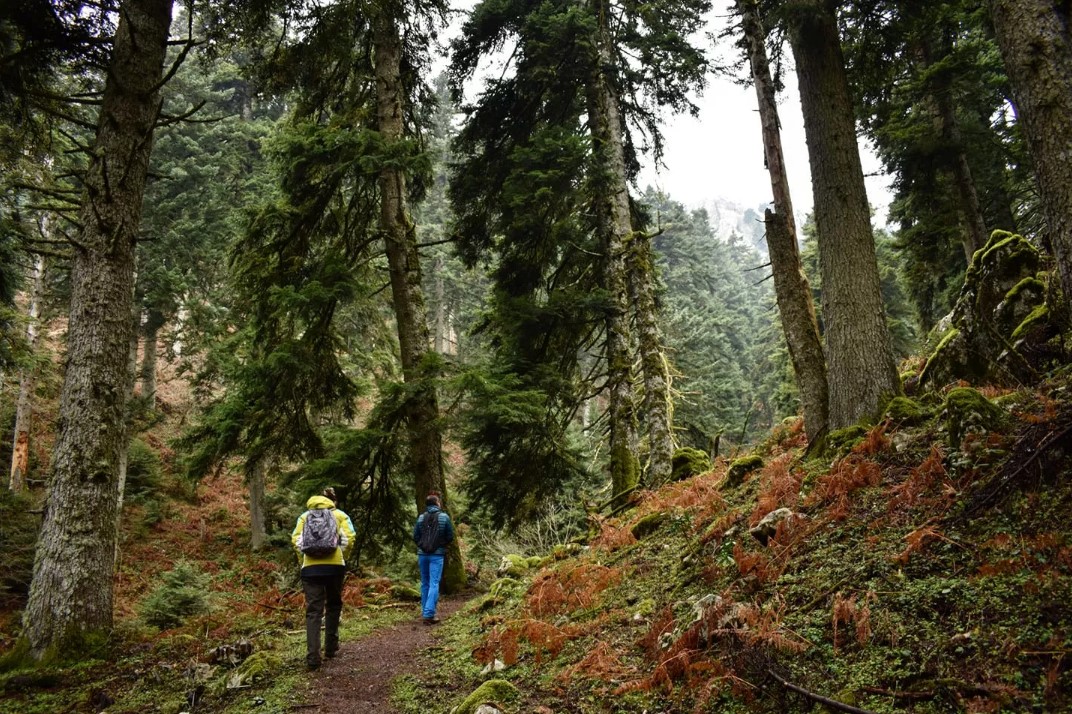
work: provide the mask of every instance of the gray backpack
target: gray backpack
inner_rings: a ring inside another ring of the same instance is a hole
[[[338,527],[334,514],[331,509],[313,509],[308,512],[301,535],[301,552],[311,557],[318,558],[324,558],[333,555],[340,542]]]

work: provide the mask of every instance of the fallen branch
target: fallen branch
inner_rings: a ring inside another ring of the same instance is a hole
[[[767,673],[777,681],[785,688],[802,695],[811,700],[837,710],[851,714],[876,714],[873,712],[846,704],[812,692],[789,682],[784,679],[768,668]]]

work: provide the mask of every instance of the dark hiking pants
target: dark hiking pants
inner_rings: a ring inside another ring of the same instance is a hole
[[[337,575],[303,575],[302,580],[306,602],[307,666],[318,666],[321,660],[320,645],[321,622],[323,621],[325,630],[324,649],[327,656],[333,656],[338,648],[338,633],[342,604],[342,595],[345,572]]]

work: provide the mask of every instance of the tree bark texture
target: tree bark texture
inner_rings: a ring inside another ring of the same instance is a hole
[[[600,20],[594,42],[595,53],[591,75],[586,91],[589,129],[593,144],[594,162],[594,211],[604,253],[604,287],[610,295],[612,303],[606,318],[606,346],[610,465],[613,495],[622,494],[635,487],[639,479],[639,467],[632,384],[627,302],[627,251],[633,238],[623,140],[623,128],[617,94],[608,73],[612,64],[606,21],[610,13],[602,0],[594,0],[595,14]]]
[[[1061,284],[1066,299],[1072,299],[1072,48],[1067,3],[1057,3],[1052,0],[991,0],[990,7],[997,40],[1012,87],[1031,153],[1045,217],[1049,231],[1049,242],[1056,261]]]
[[[421,280],[421,271],[414,223],[408,213],[405,172],[393,163],[382,168],[379,177],[380,201],[380,226],[387,255],[404,378],[407,383],[420,384],[426,377],[425,358],[430,351],[430,335]],[[410,448],[410,467],[414,475],[415,497],[418,513],[424,511],[426,495],[433,490],[440,493],[444,510],[448,510],[449,502],[443,468],[437,394],[432,383],[426,383],[409,398],[407,418]],[[377,95],[378,127],[384,142],[393,143],[403,140],[403,90],[401,76],[402,41],[397,21],[386,14],[387,9],[381,6],[380,13],[373,19],[375,76]],[[458,540],[450,545],[442,583],[445,592],[456,592],[465,585],[465,574]]]
[[[33,409],[33,394],[36,382],[36,371],[31,364],[21,370],[16,408],[9,487],[13,491],[20,492],[26,489],[26,477],[29,466],[30,429]],[[45,258],[38,254],[34,259],[28,309],[28,321],[26,331],[26,343],[32,353],[37,341],[41,299],[43,290],[45,269]]]
[[[963,240],[967,264],[970,265],[974,252],[985,246],[988,236],[984,218],[975,183],[965,149],[957,118],[949,70],[945,70],[934,76],[933,95],[940,123],[942,139],[953,151],[951,170],[960,202],[960,209],[964,220],[965,236]],[[923,46],[924,63],[931,68],[936,60],[931,41],[924,41]],[[944,48],[951,50],[952,41],[948,40],[942,43]]]
[[[158,338],[159,332],[164,323],[164,316],[158,311],[150,309],[147,314],[145,322],[142,326],[143,340],[143,354],[139,377],[141,386],[141,396],[145,403],[147,409],[155,409],[155,398],[157,387],[156,377],[158,356]]]
[[[267,541],[265,511],[266,474],[266,459],[262,457],[254,460],[249,466],[246,476],[248,488],[251,530],[251,539],[250,543],[252,550],[257,551],[263,548]]]
[[[901,391],[882,301],[873,234],[855,130],[855,121],[834,12],[827,0],[792,0],[790,38],[796,65],[813,184],[814,210],[819,241],[829,394],[829,428],[837,430],[874,415],[886,400]]]
[[[828,430],[828,392],[827,369],[809,284],[801,265],[792,205],[780,134],[780,124],[765,43],[766,34],[754,0],[738,0],[760,115],[765,158],[772,186],[773,210],[768,209],[765,215],[766,237],[779,313],[800,395],[805,431],[810,441],[819,438]]]
[[[124,418],[125,427],[129,427],[131,420],[130,409],[133,403],[133,396],[136,376],[137,354],[141,324],[141,311],[136,301],[132,300],[131,328],[129,335],[127,374],[124,389],[127,408]],[[118,467],[116,509],[116,563],[121,555],[119,547],[120,543],[118,536],[122,521],[122,512],[125,499],[125,491],[129,462],[129,453],[130,439],[129,428],[125,428],[120,454]],[[137,282],[135,276],[132,282]]]
[[[647,427],[649,452],[648,456],[647,483],[654,485],[670,481],[674,446],[673,440],[670,389],[670,373],[662,335],[659,325],[654,257],[650,237],[641,233],[636,233],[631,247],[628,273],[630,294],[633,304],[644,386],[643,417]]]
[[[75,646],[89,634],[110,630],[113,620],[113,579],[115,558],[118,468],[126,443],[125,418],[135,245],[148,166],[172,7],[172,0],[126,0],[121,7],[80,214],[81,230],[72,267],[66,374],[61,394],[59,427],[52,464],[50,489],[35,558],[33,577],[24,618],[24,630],[34,656],[41,657],[51,650]]]

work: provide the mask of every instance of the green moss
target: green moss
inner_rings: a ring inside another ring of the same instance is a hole
[[[946,396],[942,413],[949,435],[949,444],[955,448],[959,447],[965,435],[972,429],[990,431],[1001,425],[1005,419],[1005,412],[999,407],[976,390],[968,387],[960,387],[951,390]]]
[[[578,543],[557,544],[552,550],[552,557],[556,560],[561,560],[576,555],[582,550],[582,546]]]
[[[677,481],[709,471],[712,466],[710,459],[707,453],[699,449],[686,447],[675,450],[672,459],[672,480]]]
[[[526,564],[529,569],[538,569],[550,562],[551,558],[539,556],[533,556],[526,559]]]
[[[650,535],[660,528],[669,518],[669,514],[665,513],[652,513],[642,518],[634,524],[630,530],[634,537],[640,540]]]
[[[503,597],[515,594],[523,588],[523,584],[519,580],[509,577],[505,577],[497,580],[492,583],[489,589],[489,593],[495,597]]]
[[[1011,338],[1015,341],[1023,337],[1029,331],[1038,324],[1047,322],[1049,318],[1049,308],[1044,302],[1034,308],[1030,314],[1018,325],[1012,333]]]
[[[1030,290],[1038,292],[1039,295],[1044,295],[1045,291],[1045,284],[1036,277],[1026,277],[1018,283],[1005,294],[1005,300],[1014,300],[1019,297],[1022,292]]]
[[[850,450],[865,437],[867,431],[865,427],[857,424],[838,430],[832,431],[826,436],[825,441],[821,450],[824,455],[841,455],[846,453]]]
[[[500,575],[516,578],[521,576],[529,569],[528,558],[517,554],[508,554],[503,557],[503,560],[499,567],[498,571]]]
[[[960,333],[956,328],[952,328],[943,335],[927,360],[925,366],[920,374],[919,383],[924,385],[933,375],[933,373],[936,369],[936,364],[942,361],[945,356],[944,354],[951,341],[955,339]]]
[[[460,704],[452,710],[452,714],[473,714],[480,705],[486,703],[491,703],[502,709],[504,702],[516,700],[520,694],[516,687],[508,681],[499,679],[493,679],[483,683]]]
[[[930,417],[931,413],[918,402],[911,398],[898,396],[892,399],[886,407],[883,416],[896,423],[908,425],[913,425],[921,423]]]
[[[404,601],[420,601],[420,592],[414,587],[404,584],[396,584],[391,587],[391,593],[397,600]]]
[[[610,469],[612,478],[613,494],[617,496],[635,488],[639,481],[640,466],[637,459],[625,445],[619,445],[611,453]]]
[[[757,455],[750,455],[738,459],[731,463],[728,469],[724,482],[725,487],[732,488],[740,485],[743,481],[745,476],[763,466],[763,461],[761,457]]]

